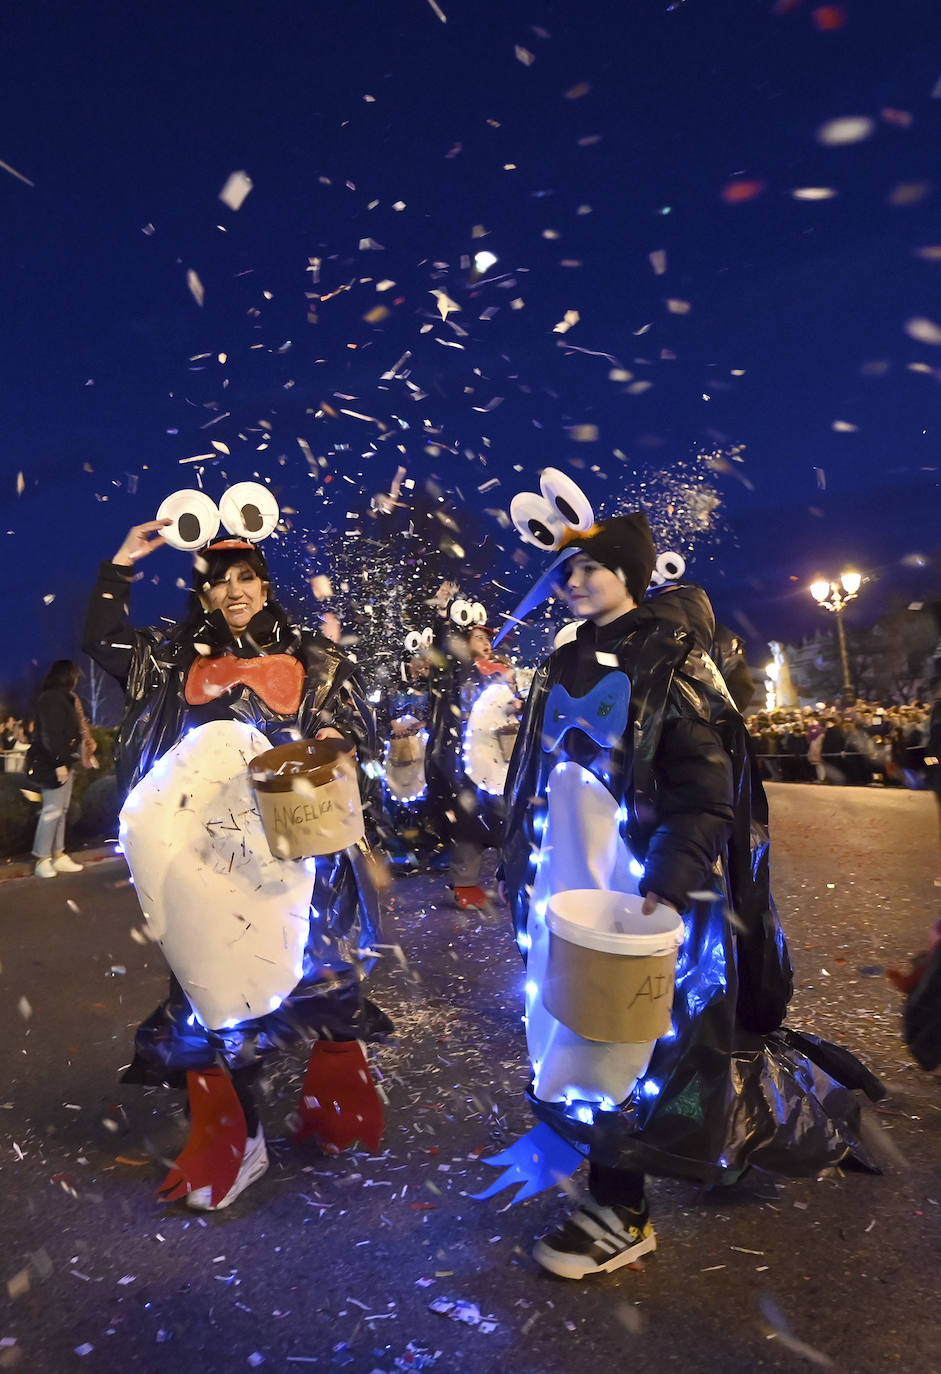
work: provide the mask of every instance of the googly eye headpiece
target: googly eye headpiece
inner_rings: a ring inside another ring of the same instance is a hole
[[[163,501],[157,513],[157,520],[167,519],[173,522],[162,531],[163,537],[171,546],[181,551],[195,552],[214,542],[221,523],[232,536],[232,540],[218,541],[216,548],[224,544],[233,549],[250,549],[273,532],[280,518],[278,503],[270,489],[258,483],[244,482],[227,489],[218,507],[203,490],[178,490]]]
[[[511,519],[524,541],[545,550],[561,549],[575,534],[587,532],[595,525],[594,513],[587,498],[574,481],[558,469],[546,468],[540,478],[540,495],[529,492],[518,493],[513,499],[510,508]]]
[[[433,632],[430,626],[420,631],[412,629],[406,633],[403,642],[403,647],[406,654],[413,655],[431,647],[433,640]]]
[[[658,555],[650,580],[651,587],[658,588],[668,583],[679,581],[684,576],[686,569],[685,559],[677,552],[669,551]]]
[[[540,482],[541,496],[524,492],[513,499],[510,512],[515,526],[526,542],[548,550],[559,550],[558,556],[521,601],[496,637],[495,646],[520,621],[558,589],[561,567],[580,552],[620,575],[636,603],[642,599],[649,583],[656,556],[648,521],[644,512],[635,512],[596,523],[590,503],[572,479],[557,469],[549,468],[543,472]]]
[[[407,683],[411,681],[409,670],[412,663],[416,656],[426,655],[433,645],[434,633],[430,626],[420,631],[415,629],[410,630],[405,634],[402,644],[402,650],[399,661],[399,676],[402,682]]]
[[[447,609],[447,616],[453,626],[469,634],[474,628],[486,628],[487,615],[484,606],[479,602],[457,597],[450,602]]]

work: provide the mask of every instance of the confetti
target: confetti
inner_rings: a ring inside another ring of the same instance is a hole
[[[817,141],[825,146],[843,146],[863,141],[871,136],[875,131],[875,121],[865,116],[845,116],[828,121],[819,127],[816,134]]]
[[[202,308],[205,298],[203,285],[198,275],[194,269],[188,269],[186,278],[187,282],[187,286],[196,303]]]
[[[246,198],[253,188],[253,182],[245,171],[237,171],[231,173],[219,194],[219,199],[234,211],[238,211]]]
[[[941,326],[926,317],[912,317],[906,321],[904,328],[907,335],[918,342],[935,346],[941,344]]]
[[[35,183],[4,161],[0,159],[0,168],[30,187],[35,187]]]

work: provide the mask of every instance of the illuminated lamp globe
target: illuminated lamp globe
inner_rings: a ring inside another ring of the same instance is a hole
[[[830,592],[830,583],[825,580],[817,580],[810,585],[810,593],[817,602],[822,602],[826,599]]]
[[[844,590],[849,596],[855,595],[860,589],[862,578],[858,572],[848,571],[841,574],[841,583]]]

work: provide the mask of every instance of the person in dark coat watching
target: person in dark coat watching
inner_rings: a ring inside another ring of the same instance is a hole
[[[27,766],[28,774],[41,791],[42,803],[31,850],[36,859],[35,876],[52,879],[62,873],[75,873],[83,868],[65,852],[65,831],[74,778],[74,767],[80,746],[81,732],[74,691],[78,677],[76,665],[70,660],[58,660],[52,664],[45,677],[36,707],[36,734],[28,755]]]

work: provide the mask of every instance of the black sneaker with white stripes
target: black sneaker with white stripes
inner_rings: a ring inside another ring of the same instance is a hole
[[[592,1274],[611,1272],[657,1249],[656,1235],[650,1222],[646,1201],[636,1210],[619,1203],[605,1208],[589,1196],[567,1219],[562,1227],[537,1241],[532,1253],[537,1262],[552,1273],[564,1278],[579,1279]]]

